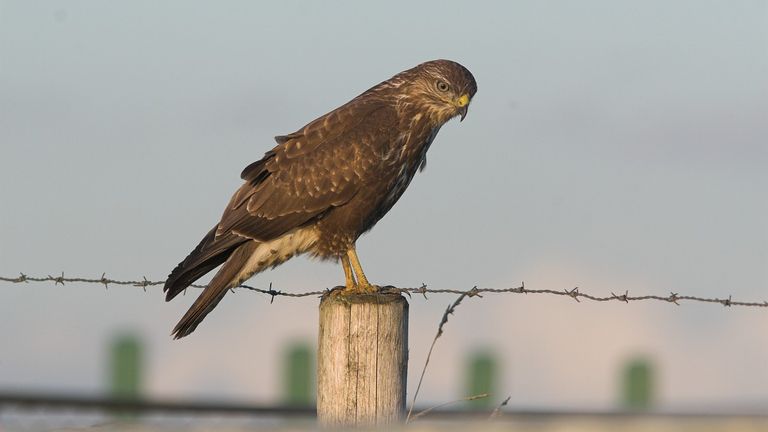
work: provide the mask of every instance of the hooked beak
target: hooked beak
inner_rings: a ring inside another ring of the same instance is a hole
[[[456,105],[459,109],[457,110],[460,115],[460,121],[463,121],[467,114],[470,98],[466,93],[456,100]]]

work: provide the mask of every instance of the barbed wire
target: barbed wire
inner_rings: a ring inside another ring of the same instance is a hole
[[[679,306],[681,301],[715,303],[728,307],[735,306],[768,308],[768,301],[741,301],[733,300],[731,295],[726,298],[710,298],[680,294],[673,292],[666,296],[654,295],[645,295],[631,296],[627,290],[622,294],[616,294],[612,292],[610,296],[597,296],[582,292],[577,288],[560,290],[544,289],[528,289],[522,282],[519,287],[503,288],[479,288],[475,286],[468,290],[455,289],[429,288],[425,283],[416,288],[400,288],[392,286],[381,287],[383,291],[392,293],[413,294],[420,294],[427,298],[427,294],[450,294],[465,295],[469,297],[481,297],[484,293],[544,294],[569,297],[579,302],[583,299],[598,302],[605,302],[614,301],[623,302],[652,300],[673,303]],[[109,278],[103,272],[100,278],[66,277],[62,271],[61,276],[29,276],[21,272],[18,277],[6,277],[0,276],[0,281],[12,283],[47,282],[52,282],[56,285],[68,283],[80,283],[101,284],[107,289],[112,285],[119,285],[145,288],[159,285],[163,285],[165,281],[148,280],[145,276],[140,280],[120,280]],[[273,289],[271,282],[268,290],[247,285],[241,285],[237,287],[271,296],[271,302],[277,297],[299,297],[322,296],[331,292],[339,287],[321,290],[296,293],[282,291]],[[208,285],[192,284],[191,288],[204,288]]]

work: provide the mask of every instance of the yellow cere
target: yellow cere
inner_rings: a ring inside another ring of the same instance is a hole
[[[463,95],[457,99],[456,104],[460,107],[462,107],[468,104],[469,100],[469,96],[466,94]]]

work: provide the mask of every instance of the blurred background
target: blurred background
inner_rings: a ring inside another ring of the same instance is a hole
[[[458,61],[474,72],[479,88],[466,121],[446,124],[430,150],[428,166],[394,208],[357,246],[370,280],[384,286],[468,289],[472,287],[572,289],[593,294],[681,294],[763,301],[768,294],[768,1],[405,2],[191,2],[1,1],[0,8],[0,276],[57,275],[162,280],[216,222],[240,181],[239,171],[275,145],[272,136],[289,133],[399,71],[438,57]],[[592,303],[551,296],[488,295],[463,302],[438,343],[419,398],[426,407],[488,390],[492,395],[475,407],[491,408],[510,395],[509,409],[768,412],[768,314],[764,308],[725,308],[716,304]],[[193,292],[166,304],[160,289],[76,284],[0,284],[0,392],[92,396],[124,394],[159,400],[219,401],[250,404],[312,403],[318,303],[314,297],[286,300],[243,291],[228,295],[191,337],[172,342],[169,332],[194,298]],[[323,289],[343,283],[341,266],[299,258],[249,281],[252,286],[295,292]],[[409,394],[413,391],[440,318],[452,296],[411,298]]]

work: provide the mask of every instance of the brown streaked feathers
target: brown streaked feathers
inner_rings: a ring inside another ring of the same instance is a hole
[[[296,132],[275,138],[278,144],[261,159],[247,166],[241,174],[244,183],[232,197],[219,222],[169,275],[164,288],[169,301],[195,281],[218,266],[222,266],[172,332],[176,338],[189,335],[229,290],[257,273],[302,253],[325,259],[338,259],[354,252],[354,244],[359,236],[370,229],[398,200],[419,168],[426,164],[426,152],[441,126],[452,117],[465,115],[469,102],[476,92],[476,83],[470,72],[458,63],[438,59],[409,69],[370,89],[339,108],[311,122]],[[362,274],[357,274],[359,284],[364,285],[367,281]]]

